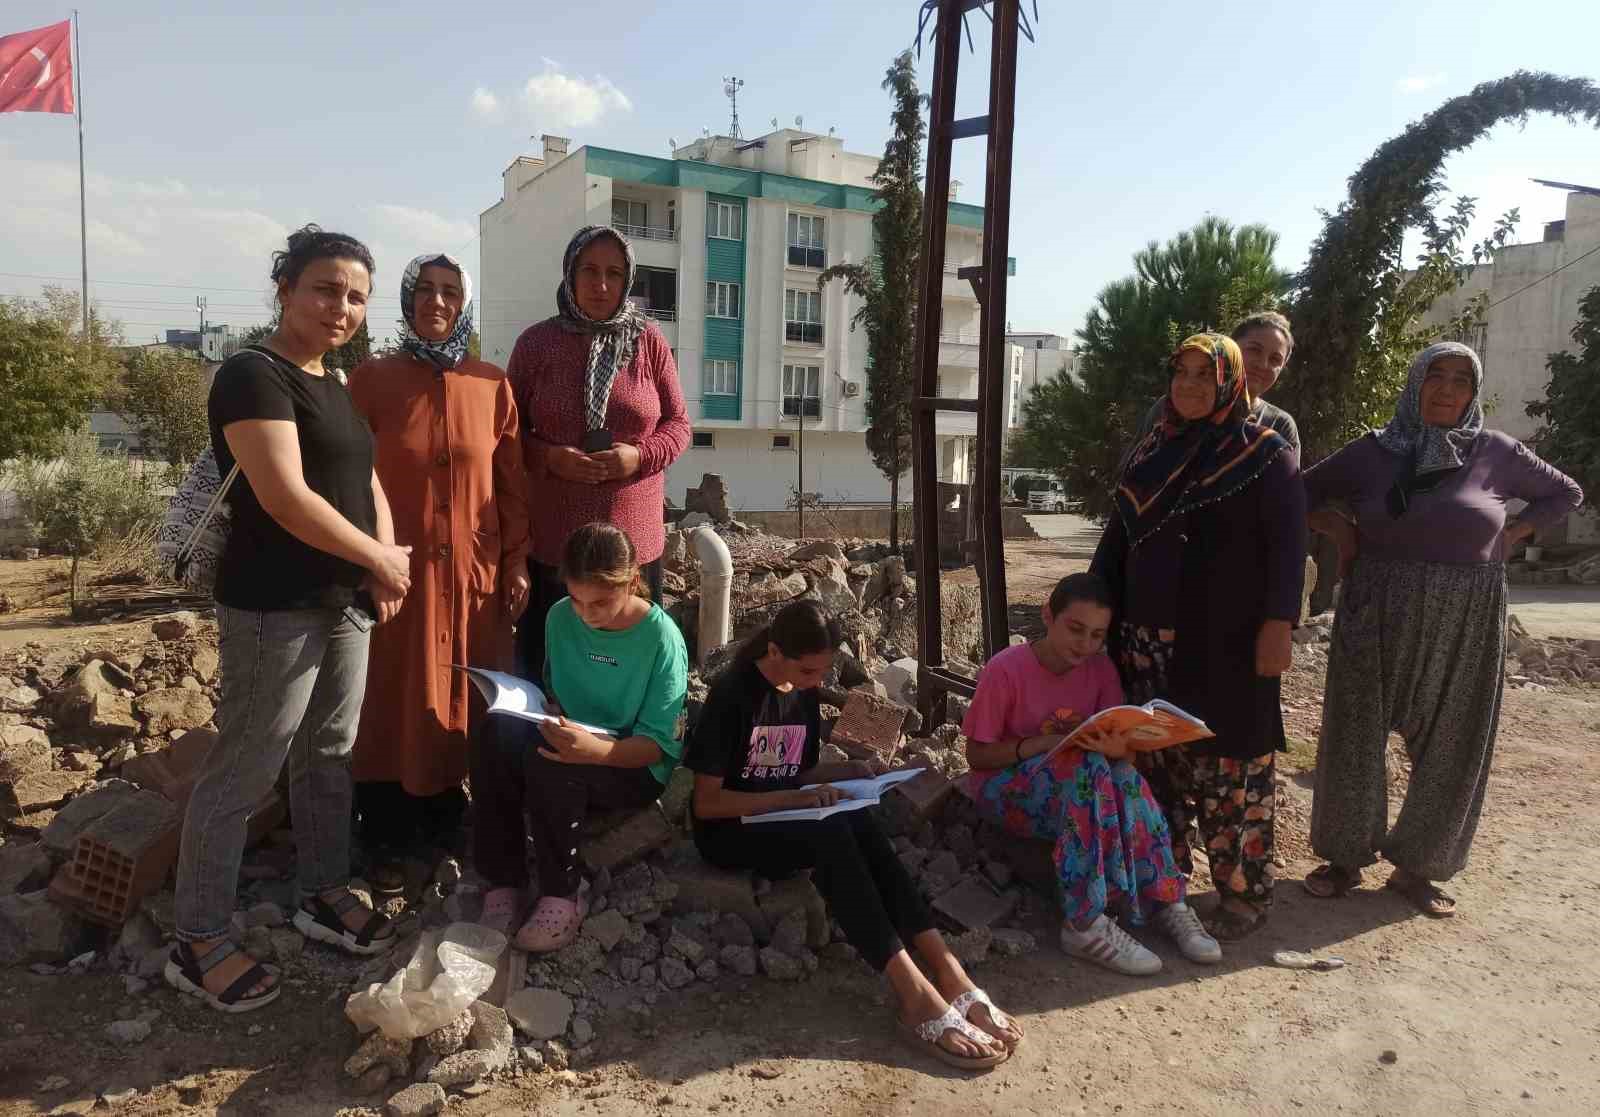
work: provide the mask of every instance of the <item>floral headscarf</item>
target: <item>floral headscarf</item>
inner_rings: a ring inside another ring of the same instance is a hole
[[[1216,333],[1200,333],[1183,340],[1169,360],[1169,369],[1175,374],[1181,354],[1192,350],[1206,354],[1215,368],[1215,406],[1205,418],[1189,421],[1177,412],[1168,393],[1162,422],[1134,449],[1114,496],[1131,547],[1136,547],[1172,516],[1234,495],[1255,480],[1288,444],[1278,433],[1248,421],[1251,407],[1241,351],[1232,339]]]
[[[475,310],[470,276],[458,260],[447,254],[427,254],[414,258],[407,266],[401,278],[401,307],[403,318],[399,348],[430,364],[439,371],[456,368],[466,359],[474,326]],[[449,336],[441,341],[426,340],[415,331],[415,289],[423,267],[437,265],[455,271],[459,277],[463,295],[463,303]]]
[[[1399,518],[1405,515],[1414,494],[1427,491],[1465,464],[1465,459],[1485,422],[1480,400],[1483,372],[1480,359],[1473,349],[1459,342],[1441,342],[1426,347],[1413,361],[1393,419],[1375,436],[1383,447],[1407,460],[1386,501],[1391,516]],[[1473,398],[1454,427],[1448,429],[1427,425],[1422,418],[1421,391],[1430,367],[1443,357],[1462,356],[1470,362],[1473,375]]]
[[[646,327],[648,319],[627,297],[638,268],[629,242],[609,226],[592,225],[579,230],[568,244],[563,257],[563,278],[557,290],[558,315],[565,329],[590,335],[585,382],[587,430],[604,430],[609,397],[617,372],[631,362],[640,336]],[[578,261],[584,249],[601,237],[610,237],[621,247],[626,263],[623,295],[615,312],[602,322],[592,319],[577,305],[576,290]]]

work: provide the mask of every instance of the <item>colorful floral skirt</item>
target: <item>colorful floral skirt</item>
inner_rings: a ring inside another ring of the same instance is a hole
[[[979,813],[1015,836],[1052,839],[1060,898],[1066,920],[1080,930],[1106,911],[1124,914],[1132,925],[1141,925],[1158,906],[1185,900],[1186,880],[1173,858],[1167,821],[1139,772],[1128,761],[1111,761],[1098,752],[1070,749],[1029,758],[1018,765],[988,773],[974,773],[970,787]]]

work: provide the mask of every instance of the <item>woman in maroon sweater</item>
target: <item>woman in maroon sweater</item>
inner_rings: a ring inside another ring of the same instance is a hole
[[[532,483],[530,572],[532,584],[530,607],[519,628],[519,655],[525,675],[538,679],[544,666],[544,615],[566,592],[556,573],[567,537],[586,522],[605,521],[624,529],[632,542],[653,598],[660,596],[660,558],[665,546],[664,507],[666,469],[689,446],[690,427],[671,349],[657,326],[626,298],[637,270],[630,244],[610,227],[588,226],[574,235],[563,256],[563,279],[557,291],[558,314],[526,329],[518,339],[509,361],[508,374],[524,426],[524,453]]]

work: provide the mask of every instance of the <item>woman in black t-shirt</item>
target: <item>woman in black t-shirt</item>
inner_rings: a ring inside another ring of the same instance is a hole
[[[848,795],[823,781],[868,775],[853,765],[820,765],[820,713],[816,688],[828,671],[841,638],[838,628],[816,602],[800,601],[783,608],[769,627],[756,634],[713,686],[685,754],[684,764],[696,773],[692,804],[697,848],[707,861],[724,869],[755,871],[772,878],[812,868],[815,883],[852,946],[876,969],[885,974],[897,998],[900,1030],[935,1058],[962,1069],[985,1069],[1003,1061],[1021,1039],[1020,1028],[974,985],[933,925],[930,912],[869,807],[814,820],[743,824],[740,818],[782,810],[832,806]],[[907,943],[921,954],[928,975],[910,958]]]
[[[342,378],[323,366],[323,355],[348,341],[364,322],[374,263],[368,250],[355,239],[308,226],[292,235],[272,268],[281,311],[277,327],[263,342],[232,357],[218,370],[208,399],[212,441],[221,474],[240,469],[227,495],[231,526],[216,585],[222,688],[216,719],[220,734],[205,760],[186,809],[176,885],[177,943],[165,968],[166,981],[225,1012],[243,1012],[271,1002],[280,991],[274,977],[235,948],[228,938],[248,818],[269,794],[287,761],[303,903],[293,922],[305,935],[357,954],[376,954],[392,945],[393,928],[348,888],[352,785],[348,763],[364,693],[369,633],[376,620],[392,617],[409,585],[409,548],[395,546],[389,508],[374,469],[371,431],[355,409]]]

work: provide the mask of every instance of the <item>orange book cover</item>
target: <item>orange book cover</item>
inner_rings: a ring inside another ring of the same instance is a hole
[[[1158,699],[1141,706],[1125,705],[1107,708],[1087,719],[1056,747],[1078,747],[1104,751],[1103,745],[1118,741],[1130,752],[1148,752],[1214,737],[1214,733],[1198,718],[1177,706]]]

